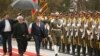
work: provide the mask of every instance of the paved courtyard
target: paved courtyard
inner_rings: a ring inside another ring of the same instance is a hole
[[[33,53],[35,53],[35,45],[34,41],[29,41],[28,44],[27,51]],[[41,49],[41,55],[46,56],[55,56],[55,55],[54,51],[47,50],[45,49]],[[17,44],[15,39],[13,39],[12,42],[13,48],[17,49]],[[59,53],[59,56],[73,56],[68,54],[67,54]],[[3,47],[1,46],[0,46],[1,49]],[[87,56],[88,56],[88,55],[87,54]]]
[[[35,53],[35,43],[32,41],[28,42],[28,44],[27,51]],[[54,51],[47,50],[43,49],[41,49],[41,54],[44,56],[54,56],[55,52],[54,54]],[[16,39],[15,41],[14,39],[12,43],[14,48],[18,48],[17,47]],[[64,53],[59,53],[59,56],[71,56],[73,55],[62,54]]]

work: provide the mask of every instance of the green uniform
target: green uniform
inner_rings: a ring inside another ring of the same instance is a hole
[[[77,24],[76,35],[75,33],[76,40],[77,52],[77,56],[80,56],[81,42],[81,34],[82,36],[81,32],[80,28],[81,30],[81,20],[78,20]]]
[[[69,39],[70,35],[71,30],[70,32],[71,23],[69,18],[67,21],[64,29],[65,29],[64,37],[64,41],[66,45],[67,51],[66,51],[69,55],[70,51],[70,37]]]
[[[61,20],[59,19],[54,19],[51,23],[51,33],[54,46],[55,45],[60,45],[60,43],[62,32],[62,24],[63,24]],[[60,26],[61,26],[61,27],[60,28]]]
[[[70,35],[72,47],[72,54],[75,55],[76,42],[75,34],[76,32],[76,24],[75,17],[72,22],[71,29],[71,34]]]
[[[88,32],[87,34],[88,26],[88,21],[86,19],[83,23],[83,27],[82,31],[83,29],[81,41],[82,41],[82,52],[83,56],[86,56],[86,49],[88,38]]]
[[[96,22],[94,20],[91,25],[90,32],[91,32],[88,42],[89,40],[89,45],[88,43],[89,47],[88,45],[89,49],[88,47],[89,55],[91,56],[95,55],[92,53],[96,53],[96,36],[97,38],[96,33]]]
[[[100,54],[100,24],[99,22],[97,29],[97,38],[96,43],[97,47],[96,51],[97,50],[96,52],[97,56],[99,56]]]

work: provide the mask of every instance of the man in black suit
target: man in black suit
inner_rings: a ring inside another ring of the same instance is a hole
[[[16,39],[18,46],[18,48],[19,56],[24,56],[22,55],[26,52],[27,46],[28,43],[27,42],[28,37],[27,39],[28,35],[28,30],[27,25],[24,21],[24,17],[22,16],[19,16],[17,17],[18,21],[19,22],[14,25],[14,29],[13,34]]]
[[[45,34],[46,36],[46,33],[44,25],[41,21],[41,17],[40,16],[36,16],[38,17],[36,18],[34,23],[32,25],[32,33],[31,34],[33,35],[35,42],[36,50],[37,56],[40,56],[40,48],[41,42],[44,36],[42,35]]]
[[[5,56],[7,52],[7,47],[6,43],[8,42],[8,50],[9,56],[12,56],[12,48],[11,39],[13,28],[13,23],[14,25],[15,21],[11,19],[10,18],[9,14],[6,14],[3,19],[0,23],[0,29],[1,31],[0,32],[3,37],[3,54],[4,52],[3,56]]]

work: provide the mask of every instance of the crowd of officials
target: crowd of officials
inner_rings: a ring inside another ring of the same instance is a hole
[[[41,56],[40,53],[40,48],[42,48],[50,50],[55,52],[55,55],[53,56],[59,56],[59,52],[72,55],[75,56],[87,56],[85,55],[94,56],[99,56],[100,54],[100,12],[87,12],[81,11],[83,12],[73,12],[64,14],[57,12],[49,14],[51,15],[46,15],[42,16],[38,15],[34,18],[34,22],[33,22],[28,26],[27,22],[26,22],[24,17],[22,15],[18,15],[14,20],[10,18],[9,14],[6,14],[0,22],[0,35],[2,35],[3,52],[4,53],[3,56],[5,56],[8,51],[9,55],[10,56],[12,56],[12,37],[16,38],[17,43],[18,47],[19,56],[23,56],[27,48],[28,42],[31,38],[32,37],[34,38],[36,49],[37,56]],[[7,47],[6,42],[8,45],[8,50],[7,52]]]
[[[24,52],[26,51],[27,45],[27,41],[26,37],[28,34],[28,29],[27,25],[24,20],[24,17],[20,16],[17,17],[16,20],[11,19],[11,16],[9,14],[5,14],[3,18],[1,19],[0,24],[0,34],[2,38],[1,42],[2,40],[3,50],[3,55],[1,56],[6,56],[7,53],[9,53],[9,56],[12,56],[12,37],[15,37],[17,41],[18,45],[18,48],[19,56],[23,56]]]

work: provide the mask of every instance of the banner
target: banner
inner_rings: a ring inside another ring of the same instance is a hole
[[[36,9],[32,9],[32,19],[34,17],[37,11]],[[32,1],[38,4],[38,0],[34,0]]]
[[[47,10],[48,6],[47,5],[49,4],[45,3],[44,3],[39,11],[40,16],[42,14]]]

